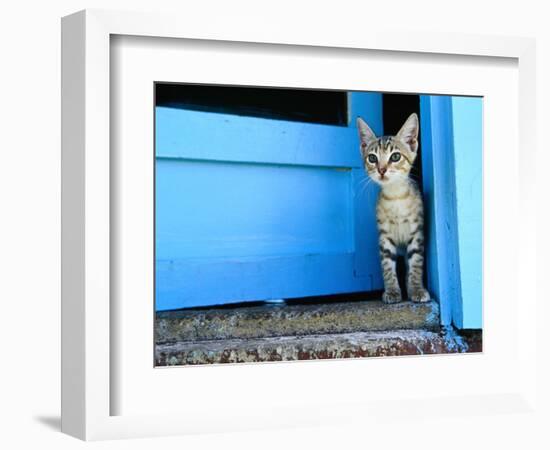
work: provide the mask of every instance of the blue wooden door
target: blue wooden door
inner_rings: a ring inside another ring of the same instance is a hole
[[[376,196],[372,185],[366,186],[358,145],[355,116],[360,115],[368,120],[377,133],[382,133],[381,94],[354,93],[348,95],[348,126],[336,126],[267,119],[163,107],[156,107],[155,131],[156,156],[155,195],[156,309],[161,310],[239,302],[323,295],[378,289],[382,287],[378,256],[374,204]]]

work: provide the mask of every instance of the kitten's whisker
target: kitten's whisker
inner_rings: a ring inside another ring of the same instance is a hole
[[[369,177],[365,177],[359,181],[358,186],[359,187],[358,192],[358,196],[360,196],[364,194],[366,190],[368,193],[368,187],[373,180]]]
[[[358,186],[359,188],[363,188],[363,187],[368,185],[370,181],[370,180],[367,176],[359,181]]]
[[[365,183],[368,184],[368,178],[365,177],[365,178],[359,180],[359,181],[356,186],[358,191],[360,192],[365,185]]]

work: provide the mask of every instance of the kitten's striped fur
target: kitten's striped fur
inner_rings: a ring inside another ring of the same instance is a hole
[[[377,137],[369,127],[361,118],[357,119],[361,148],[361,152],[366,172],[381,188],[377,203],[376,211],[379,234],[379,247],[385,289],[382,300],[387,303],[395,303],[401,301],[402,297],[396,272],[396,258],[399,253],[404,253],[407,266],[407,295],[413,302],[425,302],[430,300],[430,295],[423,285],[424,241],[423,226],[423,206],[421,194],[415,182],[408,177],[417,155],[419,124],[417,114],[411,114],[399,132],[394,136]]]

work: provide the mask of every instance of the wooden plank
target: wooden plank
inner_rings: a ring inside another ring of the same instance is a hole
[[[460,265],[462,269],[460,278],[461,284],[462,320],[460,324],[462,328],[478,329],[482,327],[482,184],[483,178],[482,157],[483,153],[482,142],[482,98],[476,97],[452,97],[453,139],[456,180],[456,189],[458,232],[458,245]]]
[[[377,185],[368,178],[363,169],[352,169],[352,178],[355,213],[354,217],[355,262],[354,273],[356,277],[370,276],[373,289],[383,289],[383,281],[380,261],[379,258],[379,239],[376,216],[376,205],[379,189]]]
[[[351,174],[349,170],[300,166],[281,166],[233,163],[168,160],[159,160],[156,167],[156,259],[267,255],[327,254],[353,251],[353,207],[350,195]]]
[[[156,310],[166,310],[185,307],[211,305],[249,301],[299,297],[371,290],[370,277],[357,278],[353,276],[353,253],[326,255],[305,255],[281,257],[268,257],[200,258],[156,261]]]
[[[434,191],[435,187],[434,174],[434,163],[433,154],[434,148],[438,143],[438,139],[432,127],[432,114],[430,96],[420,96],[420,107],[421,111],[420,118],[421,123],[420,127],[422,147],[421,148],[422,155],[423,191],[425,223],[425,264],[427,283],[427,288],[432,296],[441,301],[439,282],[439,256],[437,252],[437,224],[435,210],[435,203]],[[442,311],[441,316],[442,324],[449,325],[451,320],[450,307],[445,304],[441,304]]]
[[[383,282],[379,260],[378,241],[378,235],[376,219],[376,202],[379,190],[378,185],[370,180],[361,164],[361,168],[352,168],[353,186],[353,194],[355,213],[355,228],[354,232],[355,244],[355,262],[354,273],[356,277],[370,276],[373,289],[383,289]],[[383,135],[382,106],[382,94],[369,92],[350,92],[348,96],[349,106],[349,127],[355,130],[355,151],[359,154],[359,141],[356,123],[357,117],[362,117],[377,135]]]
[[[441,319],[442,325],[462,326],[462,310],[459,255],[458,248],[458,235],[456,187],[453,148],[451,97],[422,95],[421,100],[421,132],[423,157],[424,193],[424,202],[426,210],[426,257],[428,273],[428,289],[440,303]]]
[[[361,167],[361,160],[357,150],[355,130],[347,127],[334,126],[239,116],[162,107],[156,107],[156,158],[169,158],[222,161],[338,167]]]
[[[366,121],[377,136],[381,136],[384,132],[382,110],[382,94],[373,92],[349,92],[348,95],[349,108],[348,106],[349,116],[349,127],[355,130],[355,133],[357,133],[356,121],[357,117],[361,117]],[[358,143],[356,140],[356,151],[359,149]]]

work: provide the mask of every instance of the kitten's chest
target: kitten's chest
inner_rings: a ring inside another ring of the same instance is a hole
[[[414,219],[414,209],[411,200],[409,198],[405,199],[381,200],[377,211],[379,223],[386,229],[397,244],[402,245],[406,244],[409,241],[411,233],[411,224]]]

